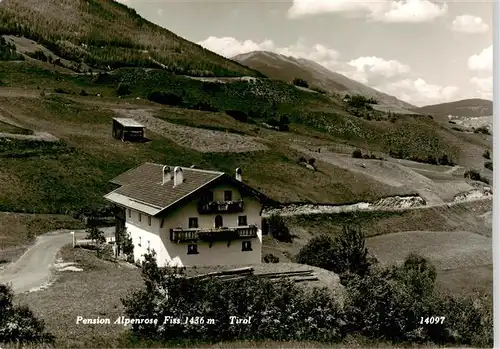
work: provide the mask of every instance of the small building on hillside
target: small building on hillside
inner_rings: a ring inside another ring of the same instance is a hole
[[[112,134],[114,138],[124,141],[140,141],[144,140],[144,132],[145,126],[144,126],[131,118],[113,118],[113,123]]]
[[[134,247],[134,261],[141,261],[148,251],[155,250],[158,266],[196,266],[219,265],[254,264],[261,263],[262,236],[261,225],[261,217],[263,206],[269,198],[242,182],[241,169],[237,168],[234,177],[222,172],[210,171],[193,168],[174,167],[151,163],[145,163],[114,178],[111,182],[119,187],[104,197],[117,207],[116,221],[117,230],[125,228],[132,239]]]

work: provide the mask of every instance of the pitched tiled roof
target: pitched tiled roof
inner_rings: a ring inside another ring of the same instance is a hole
[[[226,175],[222,172],[208,171],[182,167],[184,182],[174,187],[174,179],[162,185],[163,171],[164,165],[151,163],[145,163],[118,176],[111,181],[111,182],[122,186],[106,196],[109,197],[112,193],[114,197],[118,194],[141,203],[158,208],[159,210],[164,209],[190,194],[220,177]],[[172,171],[175,168],[171,167]]]

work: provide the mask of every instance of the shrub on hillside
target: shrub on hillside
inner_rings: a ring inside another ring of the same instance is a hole
[[[265,219],[265,221],[268,228],[268,231],[274,239],[284,242],[292,242],[292,236],[290,233],[289,229],[281,216],[275,214]]]
[[[38,49],[39,50],[37,50],[33,52],[27,52],[26,55],[30,56],[30,57],[44,62],[48,62],[48,58],[43,51]]]
[[[279,263],[279,258],[270,253],[267,253],[263,258],[264,263]]]
[[[211,104],[210,102],[200,101],[197,102],[189,103],[189,109],[191,109],[203,111],[215,112],[219,111],[219,109]]]
[[[475,169],[470,169],[464,172],[464,178],[467,178],[475,181],[479,181],[489,184],[489,181],[485,178],[481,176],[479,171]]]
[[[309,86],[308,82],[306,80],[299,78],[295,78],[293,81],[293,83],[294,85],[306,88],[310,87]]]
[[[493,162],[489,161],[487,163],[486,161],[484,165],[485,167],[486,168],[490,170],[493,171]]]
[[[481,134],[491,135],[491,133],[488,127],[484,126],[482,126],[474,129],[474,133],[483,133]]]
[[[370,267],[375,261],[369,256],[367,248],[365,246],[365,237],[361,230],[348,226],[344,226],[342,232],[334,238],[326,235],[321,235],[312,239],[300,250],[295,259],[297,263],[305,264],[322,268],[332,271],[338,274],[350,273],[363,276],[367,273]]]
[[[159,319],[158,324],[132,324],[132,331],[137,337],[155,341],[180,340],[203,340],[207,341],[240,340],[309,340],[335,342],[342,338],[342,313],[339,306],[331,297],[326,289],[314,289],[309,294],[292,281],[284,280],[268,280],[254,276],[233,281],[226,281],[215,278],[188,278],[185,274],[185,269],[175,268],[157,268],[155,254],[146,254],[142,270],[145,287],[131,294],[123,300],[126,316],[130,318]],[[162,323],[166,316],[183,319],[188,316],[193,319],[186,324]],[[230,316],[241,318],[251,317],[250,323],[242,325],[230,324]],[[215,320],[213,324],[206,322],[208,318]],[[196,319],[197,315],[204,320]]]
[[[238,110],[226,110],[226,114],[230,116],[236,120],[242,122],[248,122],[248,115],[244,111]]]
[[[491,155],[489,150],[487,149],[486,149],[483,154],[483,156],[484,158],[489,160],[490,158],[491,160]]]
[[[4,37],[0,37],[0,61],[19,60],[24,60],[24,56],[23,55],[16,52],[16,48],[15,44],[6,41]]]
[[[361,150],[357,149],[353,151],[352,156],[354,158],[362,158],[362,154]]]
[[[280,115],[278,122],[278,127],[280,131],[288,131],[289,129],[290,120],[289,119],[286,115]]]
[[[64,94],[72,94],[72,92],[68,90],[66,90],[62,88],[55,88],[54,91],[55,93]]]
[[[10,344],[22,347],[27,344],[50,345],[54,343],[55,337],[51,334],[45,331],[45,325],[43,321],[36,318],[31,310],[26,306],[14,305],[13,302],[14,295],[10,287],[4,284],[0,284],[0,344]]]
[[[369,104],[377,104],[378,102],[373,98],[368,98],[362,95],[357,95],[349,96],[347,95],[344,100],[346,101],[348,105],[354,108],[358,108],[373,109],[373,107]]]
[[[181,105],[183,103],[183,99],[181,96],[171,93],[169,93],[161,91],[152,91],[147,95],[147,99],[153,102],[160,103],[158,104],[163,104],[175,106]]]
[[[116,94],[119,96],[123,96],[128,95],[131,93],[130,86],[129,84],[123,83],[119,83],[116,89]]]
[[[453,166],[456,164],[447,156],[449,155],[444,154],[438,158],[438,163],[439,165],[448,166]]]

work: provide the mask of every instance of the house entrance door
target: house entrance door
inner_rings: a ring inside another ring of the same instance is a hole
[[[223,226],[223,219],[221,215],[217,215],[215,218],[215,228],[219,228]]]

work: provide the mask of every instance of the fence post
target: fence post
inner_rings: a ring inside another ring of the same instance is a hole
[[[71,231],[72,237],[72,242],[73,248],[74,248],[76,244],[75,237],[75,232],[73,231]]]

